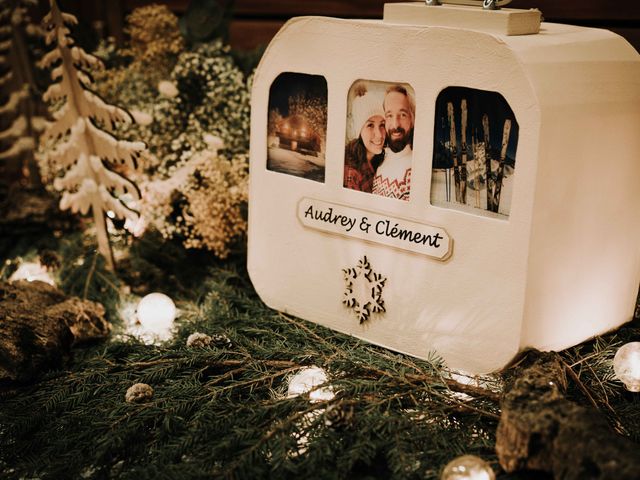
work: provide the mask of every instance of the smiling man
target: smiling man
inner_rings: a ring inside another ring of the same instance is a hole
[[[383,104],[387,136],[387,146],[383,162],[377,170],[373,185],[373,193],[384,196],[409,201],[415,109],[415,102],[411,93],[403,85],[392,85],[387,88]]]

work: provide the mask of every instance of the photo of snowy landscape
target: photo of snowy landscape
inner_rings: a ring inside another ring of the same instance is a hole
[[[269,170],[301,177],[324,183],[327,115],[327,81],[321,76],[286,72],[279,75],[270,87],[268,122],[268,143],[267,166]]]

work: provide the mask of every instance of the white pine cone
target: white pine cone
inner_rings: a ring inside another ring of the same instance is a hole
[[[339,405],[332,405],[328,407],[325,413],[325,425],[330,428],[338,430],[348,427],[353,423],[354,411],[353,406],[344,406],[337,404]]]
[[[189,335],[186,342],[186,346],[190,348],[202,348],[210,346],[212,342],[212,337],[206,334],[198,332],[196,332]]]
[[[226,335],[222,334],[216,334],[211,338],[213,345],[214,345],[219,348],[231,348],[233,345],[231,341]]]
[[[140,403],[149,400],[153,397],[154,392],[152,387],[146,384],[142,383],[136,383],[128,389],[125,395],[125,401],[128,403]]]

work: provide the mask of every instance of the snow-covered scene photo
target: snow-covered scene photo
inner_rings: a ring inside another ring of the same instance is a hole
[[[268,143],[267,168],[270,170],[297,176],[324,183],[327,112],[327,84],[325,78],[321,76],[286,72],[279,75],[274,81],[270,89],[268,121]]]
[[[467,212],[500,218],[508,218],[510,212],[519,129],[515,116],[505,99],[499,93],[462,87],[448,87],[441,92],[436,102],[434,141],[431,186],[431,205],[459,209]]]

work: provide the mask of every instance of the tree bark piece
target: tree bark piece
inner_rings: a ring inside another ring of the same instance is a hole
[[[506,388],[502,403],[502,413],[496,436],[496,450],[502,468],[507,472],[522,470],[535,470],[551,473],[556,480],[603,480],[607,479],[626,480],[640,480],[640,446],[613,431],[604,417],[598,411],[575,404],[564,397],[567,384],[564,367],[557,354],[531,351],[527,356],[514,375],[515,381]]]
[[[103,338],[110,332],[111,325],[104,317],[104,307],[100,304],[75,297],[68,298],[58,289],[43,282],[18,281],[13,283],[0,282],[0,381],[28,381],[44,370],[61,366],[69,357],[71,347],[78,343]]]

